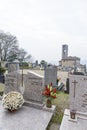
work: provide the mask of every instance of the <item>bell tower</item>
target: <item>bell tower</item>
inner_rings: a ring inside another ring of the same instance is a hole
[[[62,46],[62,59],[67,59],[68,55],[68,46],[69,45],[65,44],[63,45]]]

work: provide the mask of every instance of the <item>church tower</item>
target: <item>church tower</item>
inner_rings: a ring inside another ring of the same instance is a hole
[[[62,44],[62,59],[67,59],[68,55],[68,45],[64,44],[63,46]]]

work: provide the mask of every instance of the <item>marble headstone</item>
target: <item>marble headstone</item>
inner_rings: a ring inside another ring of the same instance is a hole
[[[57,85],[57,80],[56,82],[57,78],[57,68],[55,67],[47,67],[46,69],[45,67],[44,77],[44,81],[45,83],[43,84],[47,85],[51,83],[52,81],[52,85],[55,86]]]
[[[29,72],[26,76],[25,89],[24,94],[24,98],[25,100],[35,102],[40,103],[44,102],[42,100],[42,93],[44,86],[43,81],[43,77],[35,73],[31,72]]]
[[[20,87],[19,89],[21,79],[20,78],[20,74],[16,72],[10,72],[12,73],[8,73],[5,77],[5,93],[7,93],[11,91],[16,91],[20,92]]]
[[[69,76],[70,82],[70,95],[69,93],[70,99],[70,109],[71,109],[82,112],[87,112],[87,76],[77,75],[71,75]]]
[[[16,71],[18,72],[19,70],[19,62],[20,61],[16,60],[13,62],[8,63],[8,73]]]

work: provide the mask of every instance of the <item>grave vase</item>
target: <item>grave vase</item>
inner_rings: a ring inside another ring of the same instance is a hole
[[[52,102],[50,98],[47,98],[46,105],[46,107],[51,108],[52,106]]]
[[[9,112],[15,112],[16,110],[15,108],[14,110],[8,109]]]
[[[74,110],[70,110],[70,117],[71,119],[75,119],[76,117],[76,111]]]

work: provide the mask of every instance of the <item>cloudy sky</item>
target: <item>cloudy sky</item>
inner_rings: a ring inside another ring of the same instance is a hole
[[[74,56],[80,57],[83,63],[87,62],[87,0],[3,0],[1,1],[0,2],[0,30],[2,30],[5,32],[10,32],[11,34],[16,36],[19,42],[19,46],[23,48],[30,54],[34,57],[35,60],[45,60],[49,62],[57,63],[58,65],[58,61],[61,59],[61,55],[62,45],[64,44],[68,44],[69,48],[69,55]]]

